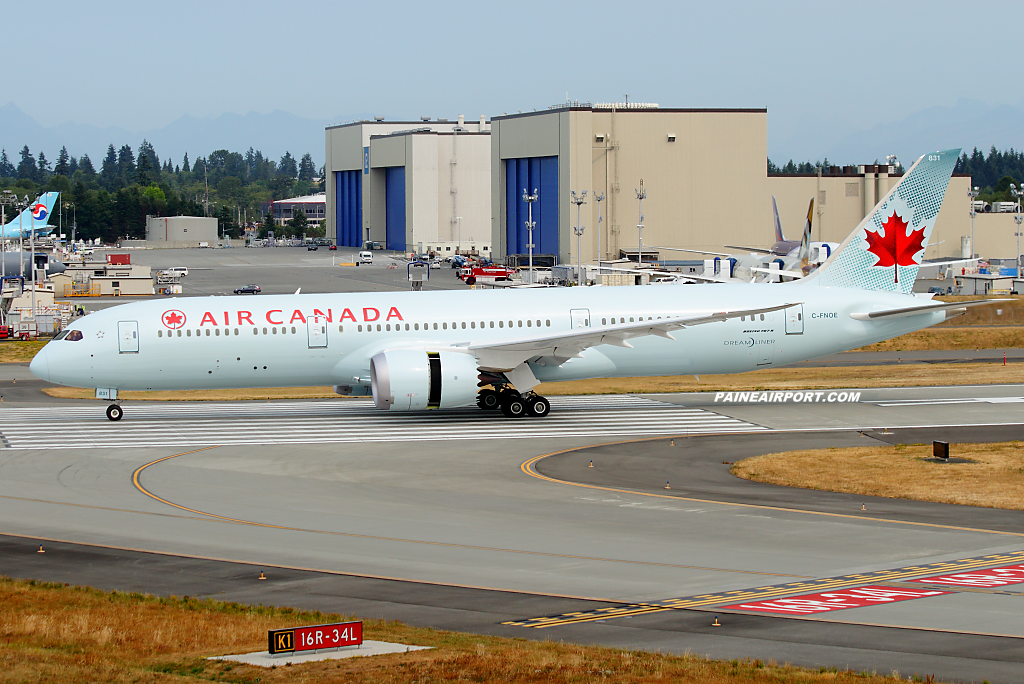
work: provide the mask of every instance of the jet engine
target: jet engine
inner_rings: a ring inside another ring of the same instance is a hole
[[[440,408],[459,407],[475,403],[478,391],[477,380],[478,371],[476,359],[472,355],[456,352],[433,352],[418,350],[398,350],[379,353],[372,357],[370,362],[372,394],[376,408],[394,411],[413,411]]]

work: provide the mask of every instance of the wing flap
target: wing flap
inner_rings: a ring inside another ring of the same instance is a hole
[[[975,300],[950,303],[940,303],[917,307],[909,307],[882,311],[864,312],[856,312],[849,314],[854,320],[867,321],[889,318],[895,318],[911,316],[940,311],[951,311],[968,307],[988,304],[1011,300],[1003,299],[987,299],[985,300]]]

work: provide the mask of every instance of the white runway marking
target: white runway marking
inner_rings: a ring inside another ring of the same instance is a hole
[[[877,401],[865,402],[868,403],[874,403],[881,407],[893,407],[947,405],[979,403],[996,404],[1019,403],[1024,403],[1024,397],[979,397],[977,398],[923,399],[916,399]]]
[[[125,405],[125,418],[118,423],[106,419],[103,404],[9,409],[0,414],[0,448],[28,449],[77,448],[188,447],[216,444],[237,445],[411,441],[577,437],[617,438],[621,437],[759,431],[767,428],[702,409],[684,407],[635,396],[551,397],[552,411],[546,418],[507,419],[498,411],[484,411],[474,407],[416,413],[387,413],[373,408],[369,401],[219,402]]]

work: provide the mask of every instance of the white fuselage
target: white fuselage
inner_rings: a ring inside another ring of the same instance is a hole
[[[876,321],[854,320],[849,314],[913,306],[922,301],[907,295],[798,284],[657,285],[645,287],[619,287],[204,297],[149,300],[117,306],[85,316],[69,327],[80,332],[49,343],[31,364],[33,373],[52,382],[71,386],[125,390],[160,390],[369,384],[371,356],[389,350],[461,351],[469,344],[502,342],[571,330],[574,326],[596,328],[616,323],[795,304],[799,307],[766,314],[691,327],[673,333],[675,340],[652,336],[631,339],[632,349],[602,344],[558,365],[530,364],[541,382],[603,377],[735,373],[792,363],[857,347],[939,323],[946,318],[942,311]]]

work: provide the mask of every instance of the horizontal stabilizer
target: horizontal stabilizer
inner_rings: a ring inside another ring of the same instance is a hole
[[[987,299],[948,303],[943,302],[919,307],[911,307],[871,312],[857,312],[849,314],[853,319],[864,321],[911,316],[939,311],[946,311],[1005,301],[1011,301],[1006,299]]]

